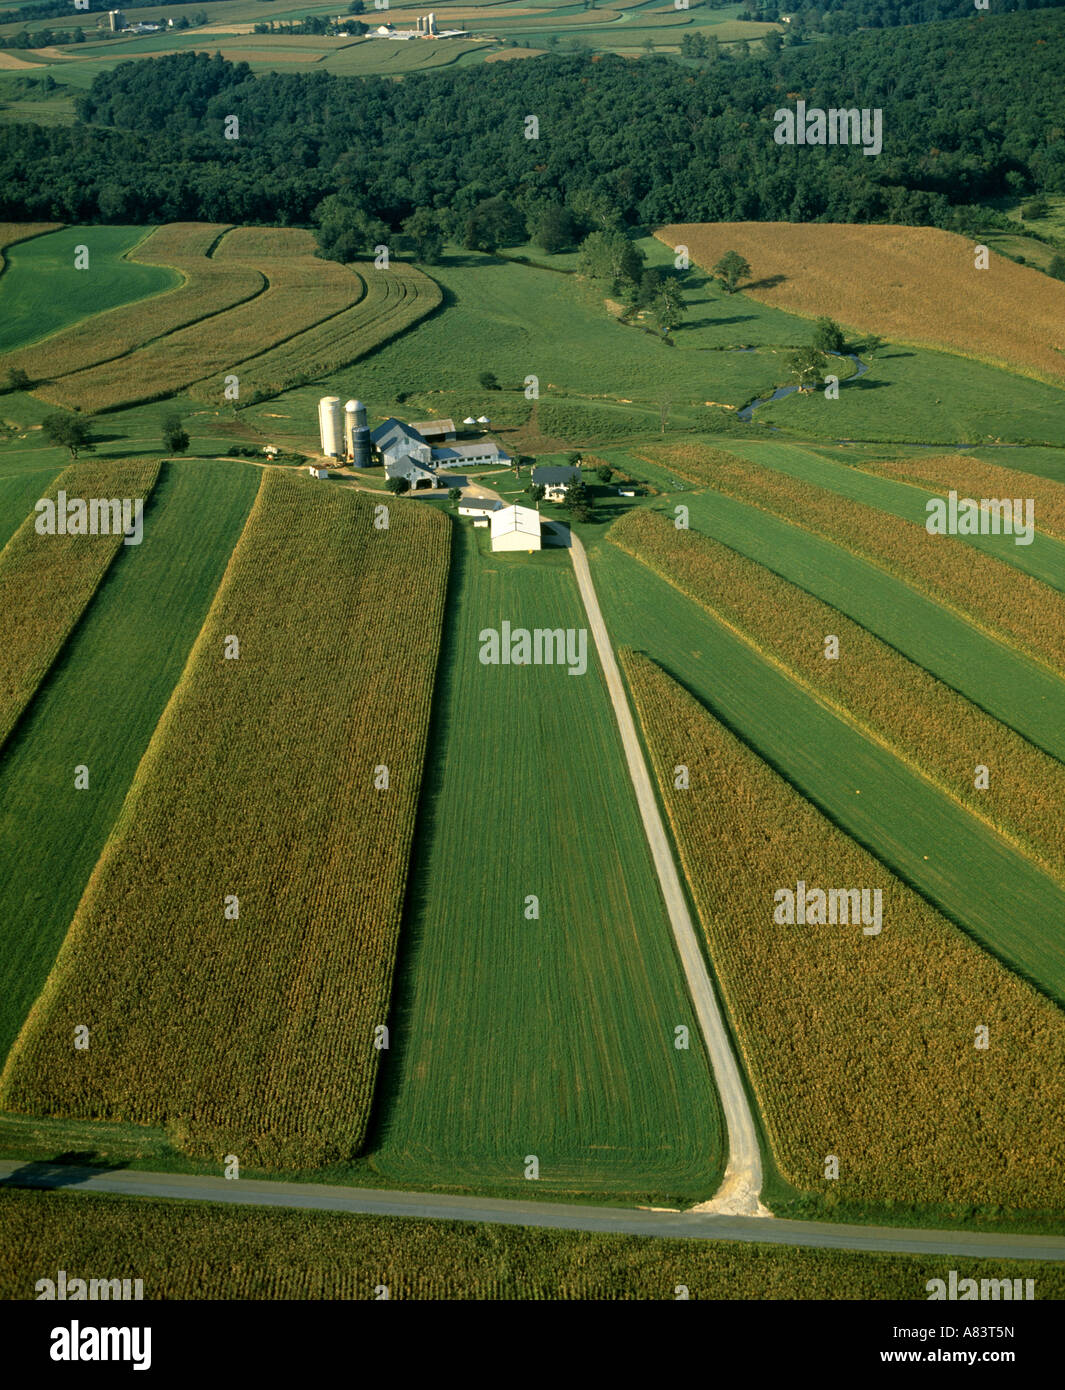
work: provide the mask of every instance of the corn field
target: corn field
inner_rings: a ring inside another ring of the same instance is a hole
[[[858,1202],[999,1203],[1020,1208],[1059,1209],[1065,1204],[1065,1024],[1059,1010],[979,948],[832,824],[647,657],[623,650],[623,665],[722,994],[777,1165],[795,1186]],[[883,931],[867,938],[857,925],[781,925],[773,922],[775,891],[801,880],[812,886],[879,888],[883,895]],[[676,766],[688,767],[690,786],[674,789]],[[989,1049],[977,1049],[975,1028],[989,1028]],[[829,1154],[839,1158],[838,1179],[824,1176]]]
[[[540,1230],[536,1228],[258,1208],[204,1203],[0,1189],[0,1224],[5,1236],[5,1259],[0,1269],[0,1299],[32,1299],[39,1278],[110,1276],[143,1279],[143,1299],[253,1299],[374,1300],[384,1286],[391,1299],[572,1300],[676,1299],[678,1283],[688,1288],[692,1299],[925,1299],[927,1280],[942,1277],[948,1264],[963,1278],[1034,1278],[1037,1299],[1065,1298],[1065,1271],[1055,1263],[789,1248],[769,1245]]]
[[[206,253],[226,228],[226,224],[176,223],[157,228],[132,254],[131,259],[148,264],[171,267],[182,273],[186,283],[170,292],[101,313],[92,319],[90,333],[82,322],[9,356],[10,363],[25,370],[33,381],[53,381],[49,399],[65,402],[62,385],[55,379],[93,368],[114,358],[125,358],[148,340],[167,335],[252,298],[266,288],[266,278],[251,264],[223,263],[207,257]]]
[[[654,232],[668,246],[687,245],[693,261],[708,269],[728,250],[735,250],[752,265],[752,286],[740,285],[745,295],[783,310],[811,318],[826,315],[859,332],[880,334],[894,342],[941,348],[1059,385],[1065,378],[1065,286],[1036,270],[993,255],[988,270],[975,269],[973,240],[937,228],[819,223],[739,223],[671,224]]]
[[[816,533],[868,559],[1012,645],[1065,672],[1065,594],[950,535],[930,535],[925,528],[791,476],[713,448],[695,445],[651,446],[640,452],[648,461],[666,464],[682,477],[769,512]]]
[[[396,263],[386,270],[359,263],[348,268],[363,281],[364,293],[359,302],[247,362],[240,373],[242,390],[258,390],[266,394],[277,394],[291,387],[329,375],[379,347],[434,310],[442,301],[442,293],[434,281],[414,268]],[[219,377],[198,383],[191,393],[199,399],[216,400],[222,396],[223,382]]]
[[[1011,839],[1048,872],[1065,882],[1065,825],[1056,809],[1065,804],[1065,767],[834,608],[717,541],[694,531],[678,531],[666,516],[642,508],[624,515],[608,532],[611,540],[703,607],[717,613],[833,705],[850,714],[954,797]],[[984,763],[995,771],[987,790],[974,789],[975,764]],[[839,637],[840,659],[825,660],[823,640],[827,633]]]
[[[103,535],[37,534],[37,512],[29,515],[0,553],[0,746],[7,739],[123,545],[123,533]],[[127,463],[108,461],[79,463],[63,471],[43,495],[55,504],[60,489],[72,498],[149,497],[158,475],[158,460]]]
[[[36,391],[40,398],[91,412],[156,399],[219,373],[241,374],[241,364],[359,302],[365,289],[361,278],[342,265],[314,258],[312,234],[291,229],[235,228],[221,239],[210,262],[212,284],[231,285],[222,294],[243,299],[219,314],[204,306],[210,322],[201,320],[159,335],[152,325],[157,300],[139,306],[147,342],[127,354],[68,374]],[[266,289],[255,293],[253,275],[266,280]]]
[[[374,527],[375,506],[349,490],[317,486],[304,476],[268,472],[203,629],[145,756],[41,997],[30,1012],[0,1083],[5,1107],[19,1111],[168,1125],[173,1141],[196,1154],[262,1167],[315,1165],[353,1155],[363,1143],[378,1065],[374,1028],[385,1025],[426,739],[447,577],[450,532],[445,517],[414,503],[391,503],[388,529]],[[71,1047],[75,1022],[91,1028],[87,1052]]]

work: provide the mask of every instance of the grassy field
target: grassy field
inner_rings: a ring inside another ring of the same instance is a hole
[[[4,753],[0,769],[0,836],[19,850],[10,859],[0,889],[0,1058],[5,1057],[28,1011],[43,986],[84,889],[203,621],[258,488],[261,471],[238,463],[219,465],[191,461],[165,465],[145,513],[144,538],[140,546],[123,547]],[[89,767],[89,789],[75,791],[72,771],[77,764]]]
[[[1048,672],[1060,677],[1065,668],[1065,573],[1061,542],[1045,538],[1039,550],[1059,588],[1051,588],[1021,570],[967,544],[965,539],[944,535],[929,535],[923,524],[886,515],[873,506],[851,500],[797,476],[789,476],[725,452],[692,444],[649,451],[651,458],[665,458],[693,481],[702,480],[731,497],[787,520],[797,529],[824,537],[850,550],[965,619],[1006,646],[1043,664]],[[869,499],[886,488],[877,480],[857,479]],[[794,463],[796,475],[829,467]],[[1018,550],[1012,538],[1000,537],[994,544]]]
[[[209,259],[207,254],[227,229],[227,224],[175,223],[156,228],[130,255],[130,263],[172,268],[184,282],[170,293],[143,303],[137,302],[93,315],[91,325],[81,322],[11,356],[10,365],[22,368],[35,382],[56,378],[117,358],[125,358],[148,340],[158,338],[221,312],[261,293],[268,286],[264,275],[252,265],[236,265]],[[120,363],[114,370],[137,370],[128,363]]]
[[[861,464],[864,469],[882,476],[927,487],[941,496],[953,488],[963,497],[1031,497],[1034,502],[1036,524],[1039,530],[1060,539],[1065,539],[1065,488],[1061,481],[1019,471],[1015,468],[975,458],[951,455],[931,457],[922,456],[893,460],[871,460]]]
[[[639,507],[612,526],[609,538],[701,605],[722,617],[836,709],[846,711],[866,730],[916,766],[952,798],[996,828],[1065,884],[1065,828],[1053,808],[1065,803],[1065,768],[839,612],[769,571],[699,532],[678,530],[666,514]],[[987,790],[973,787],[977,763],[994,770]],[[839,642],[839,659],[825,660],[824,636],[834,634]]]
[[[204,1157],[236,1152],[248,1165],[298,1167],[351,1156],[362,1143],[378,1061],[373,1032],[387,1011],[439,639],[448,549],[447,524],[424,507],[398,504],[387,529],[375,529],[372,503],[344,490],[270,470],[183,674],[146,754],[51,974],[11,1055],[3,1079],[3,1105],[10,1110],[167,1124],[181,1146]],[[91,1050],[76,1054],[70,1044],[74,1023],[87,1020],[94,1031]],[[239,638],[239,659],[223,659],[229,635]],[[375,787],[379,766],[390,769],[387,789]]]
[[[1058,1001],[1065,999],[1065,950],[1059,926],[1065,909],[1065,891],[1024,856],[896,756],[795,681],[791,675],[643,565],[609,544],[594,545],[591,557],[601,604],[615,641],[645,650],[838,826],[871,851],[901,880],[916,887],[930,902]]]
[[[735,249],[749,261],[755,281],[745,294],[810,318],[826,314],[858,333],[879,333],[894,342],[941,348],[1058,384],[1065,384],[1065,283],[993,256],[988,270],[975,270],[972,241],[936,228],[848,225],[821,223],[670,224],[655,233],[668,245],[686,244],[698,264],[711,267],[726,250]],[[885,281],[893,286],[890,296],[883,293]]]
[[[371,1162],[396,1184],[491,1181],[498,1187],[526,1190],[525,1157],[539,1157],[539,1189],[709,1196],[724,1166],[720,1110],[673,947],[604,686],[596,666],[573,678],[561,667],[481,665],[479,633],[506,618],[514,626],[582,629],[586,623],[567,554],[549,550],[534,557],[491,554],[480,547],[483,534],[465,526],[458,534],[426,790],[417,833],[421,849],[413,885],[394,1015],[394,1043],[387,1062]],[[690,1050],[673,1047],[678,1024],[691,1029]],[[524,917],[528,894],[539,898],[539,919]]]
[[[808,803],[653,662],[635,652],[622,653],[624,667],[720,986],[778,1165],[785,1177],[801,1188],[836,1194],[838,1200],[978,1203],[1060,1210],[1065,1204],[1065,1021],[1060,1010],[981,951]],[[813,887],[851,887],[882,892],[883,930],[867,937],[859,924],[778,924],[774,920],[775,893],[801,879]],[[674,789],[674,767],[688,766],[691,786]],[[986,1051],[973,1046],[979,1023],[991,1030]],[[824,1177],[828,1154],[839,1158],[838,1179]]]
[[[240,373],[243,391],[276,394],[293,386],[327,375],[353,363],[411,327],[439,306],[443,297],[436,283],[416,268],[394,261],[387,270],[374,268],[373,263],[354,263],[347,268],[362,279],[365,292],[357,303],[246,363]],[[219,400],[223,395],[224,382],[216,378],[199,383],[192,392],[199,399]]]
[[[68,227],[9,247],[4,254],[6,265],[0,283],[3,311],[0,321],[0,352],[8,352],[116,306],[158,295],[180,284],[178,272],[159,266],[150,266],[125,257],[149,234],[145,227]],[[86,246],[89,253],[88,268],[75,269],[75,247]]]
[[[28,516],[33,512],[36,502],[46,494],[61,470],[58,466],[54,467],[45,466],[33,469],[21,469],[9,472],[0,465],[0,548],[6,545],[14,533]]]
[[[30,513],[0,554],[0,747],[8,737],[119,552],[126,548],[123,533],[88,535],[37,534],[37,512]],[[73,499],[148,497],[158,474],[158,463],[121,464],[100,462],[75,465],[64,471],[44,495],[55,504],[61,489]]]
[[[238,227],[226,233],[213,251],[214,261],[222,268],[232,267],[239,285],[246,284],[249,268],[265,276],[266,290],[214,317],[208,334],[198,322],[171,332],[123,356],[71,374],[37,392],[43,399],[86,410],[104,410],[165,395],[220,372],[237,372],[242,363],[360,301],[364,288],[361,278],[343,266],[314,257],[314,236],[305,230]]]
[[[1065,541],[1060,536],[1065,523],[1065,488],[1033,476],[1025,479],[1016,472],[983,464],[978,460],[956,455],[898,460],[861,460],[857,463],[827,458],[799,445],[763,441],[756,444],[730,441],[730,452],[763,468],[771,469],[908,523],[902,530],[909,536],[911,526],[926,527],[928,499],[945,496],[952,487],[963,498],[1032,498],[1035,530],[1030,544],[1018,545],[1012,534],[956,536],[948,548],[958,554],[957,546],[971,547],[1060,591],[1065,589]],[[996,572],[983,558],[977,560],[977,589]],[[1057,509],[1058,537],[1048,533]],[[991,491],[992,482],[1001,490]]]
[[[36,1281],[65,1268],[69,1278],[93,1276],[106,1269],[117,1277],[142,1278],[145,1299],[374,1299],[382,1283],[393,1299],[675,1299],[681,1283],[694,1299],[926,1300],[926,1283],[956,1267],[960,1278],[1032,1278],[1037,1299],[1065,1298],[1065,1271],[1054,1263],[876,1254],[537,1230],[507,1226],[232,1207],[201,1203],[0,1189],[0,1218],[8,1254],[0,1276],[0,1299],[34,1299]]]

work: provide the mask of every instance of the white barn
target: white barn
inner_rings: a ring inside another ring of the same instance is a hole
[[[542,547],[540,515],[538,511],[519,505],[500,508],[491,516],[491,543],[493,551],[539,551]]]
[[[461,499],[458,505],[458,512],[460,516],[475,517],[490,517],[504,506],[503,502],[494,498],[468,496]]]

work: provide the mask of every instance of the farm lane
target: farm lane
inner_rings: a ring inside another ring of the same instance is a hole
[[[348,1212],[354,1214],[449,1220],[656,1237],[731,1241],[798,1247],[1005,1259],[1065,1260],[1065,1237],[847,1225],[729,1215],[512,1200],[256,1180],[130,1170],[101,1170],[29,1161],[0,1161],[0,1185],[248,1205]]]
[[[726,1121],[729,1144],[728,1163],[723,1181],[714,1198],[695,1209],[704,1212],[757,1217],[772,1215],[760,1202],[762,1171],[757,1134],[742,1078],[697,939],[626,696],[580,537],[571,532],[569,548],[578,584],[621,735],[628,767],[683,968],[710,1060]],[[549,522],[556,532],[563,529]]]

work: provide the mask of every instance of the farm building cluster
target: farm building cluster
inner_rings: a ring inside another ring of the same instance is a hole
[[[368,37],[398,40],[425,39],[445,39],[466,36],[471,32],[461,29],[451,29],[439,30],[435,13],[431,13],[417,18],[415,29],[396,29],[391,23],[382,25],[370,31]],[[338,17],[337,24],[342,23],[342,17]]]
[[[513,466],[513,458],[487,437],[471,443],[458,443],[455,422],[449,418],[406,423],[392,416],[371,431],[367,425],[366,408],[359,400],[350,400],[341,408],[340,397],[322,397],[319,402],[319,419],[321,448],[324,455],[357,468],[383,464],[387,478],[404,478],[412,490],[422,487],[440,488],[448,484],[441,470],[479,466]],[[482,417],[480,421],[470,418],[463,422],[465,426],[485,424],[489,422]]]

